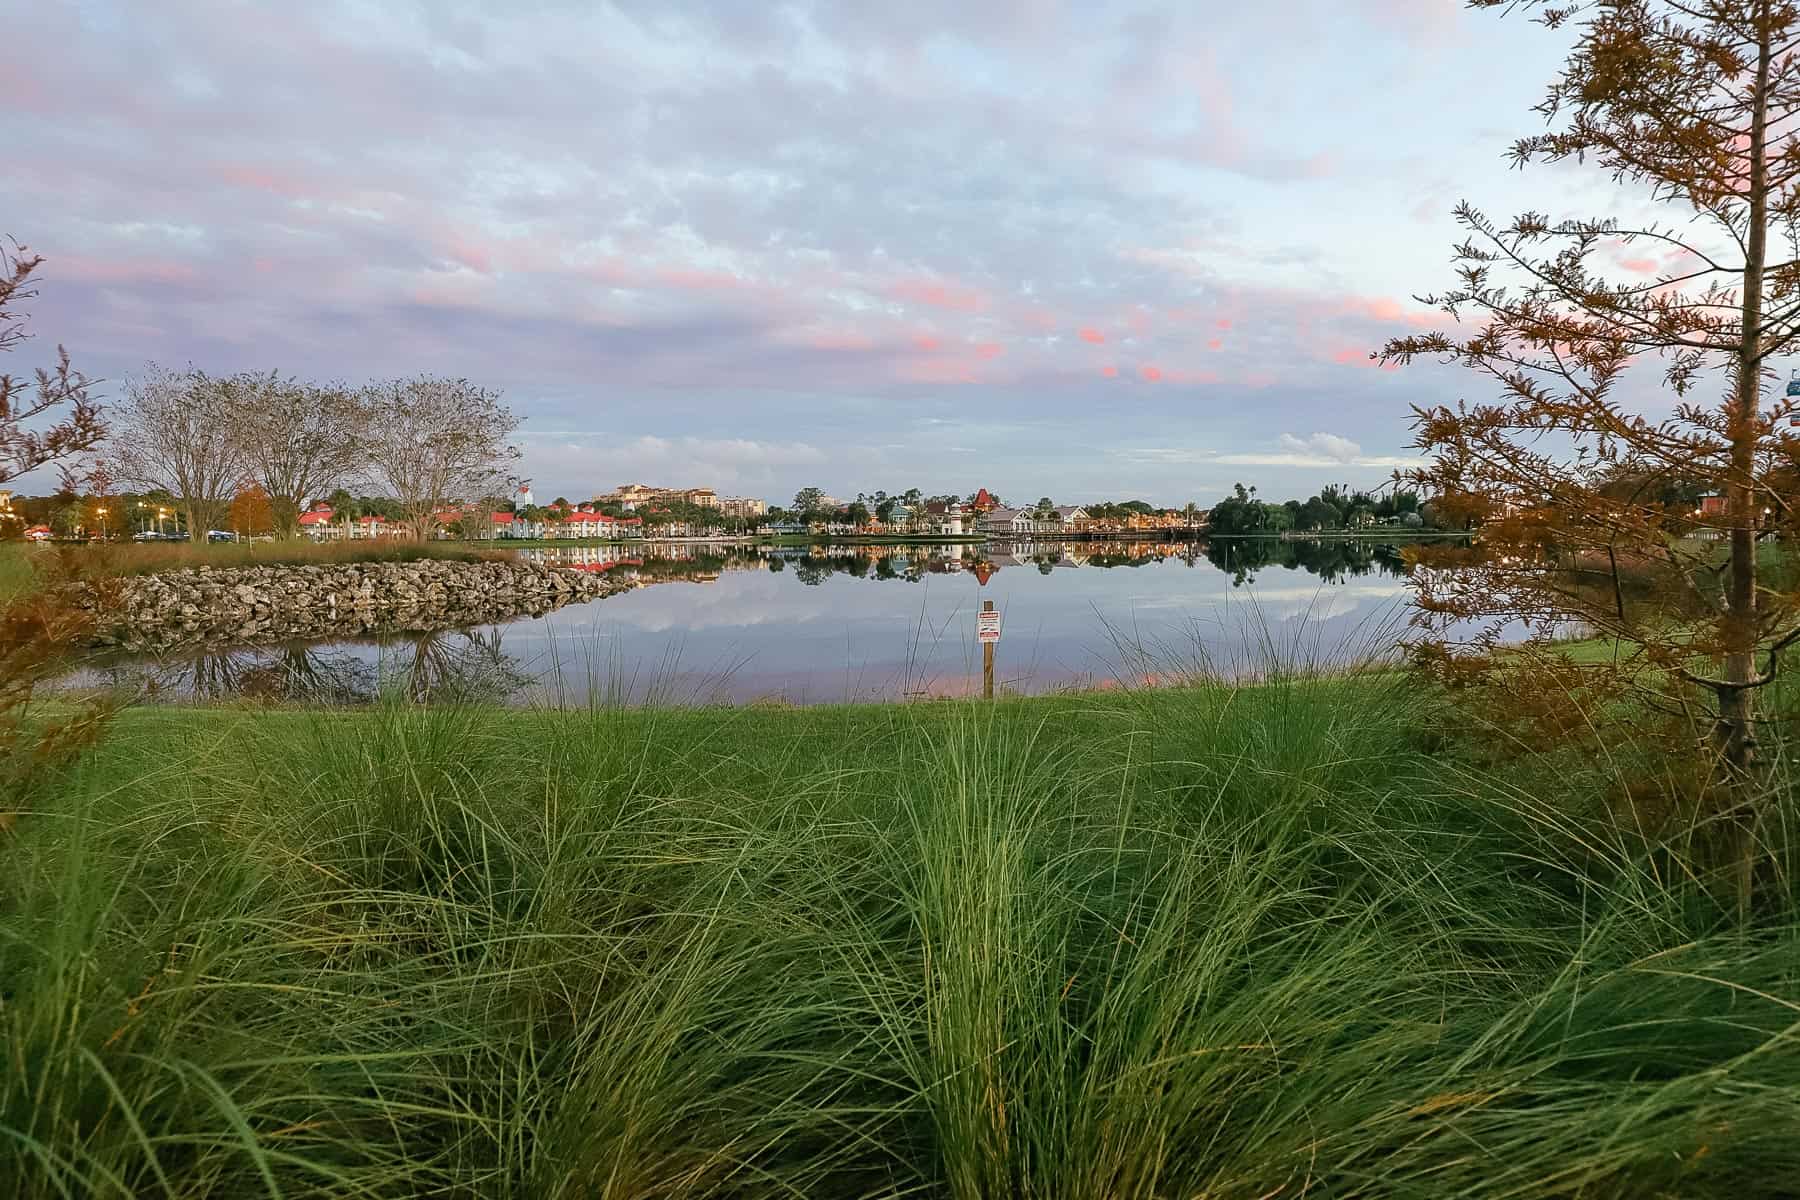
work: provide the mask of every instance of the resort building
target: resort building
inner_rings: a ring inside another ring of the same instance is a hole
[[[720,499],[714,489],[708,487],[690,488],[667,488],[653,487],[639,483],[627,483],[619,486],[611,492],[595,497],[595,504],[617,504],[627,511],[632,511],[651,502],[682,502],[705,508],[721,508]]]
[[[743,519],[748,519],[765,515],[768,508],[767,502],[761,499],[745,497],[727,497],[719,500],[717,506],[725,516]]]
[[[982,513],[979,519],[980,532],[991,537],[1027,537],[1035,531],[1036,523],[1033,514],[1027,511],[1002,507],[994,507]]]

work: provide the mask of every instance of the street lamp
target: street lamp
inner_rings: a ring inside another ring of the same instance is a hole
[[[103,506],[96,509],[96,514],[99,515],[101,528],[100,535],[102,540],[105,540],[107,531],[106,522],[105,518],[108,512],[107,508]]]

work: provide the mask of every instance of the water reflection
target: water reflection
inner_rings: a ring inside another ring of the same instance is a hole
[[[1021,541],[979,544],[909,544],[778,547],[717,543],[534,548],[521,551],[526,558],[580,570],[599,571],[642,585],[666,582],[708,582],[731,570],[791,571],[802,586],[818,586],[835,573],[863,579],[920,581],[931,575],[969,572],[983,585],[1005,569],[1033,569],[1045,576],[1060,568],[1106,568],[1139,567],[1174,560],[1191,567],[1204,562],[1225,573],[1235,588],[1254,583],[1257,572],[1271,567],[1303,571],[1329,583],[1371,575],[1402,578],[1408,573],[1398,545],[1355,538],[1287,540],[1262,538],[1173,541]]]
[[[383,696],[418,702],[502,700],[518,703],[808,703],[968,694],[981,686],[972,614],[988,599],[1003,612],[1000,687],[1023,692],[1164,682],[1192,670],[1255,672],[1273,657],[1317,663],[1382,648],[1366,631],[1381,627],[1404,600],[1406,565],[1394,546],[1358,540],[1290,541],[1263,539],[1202,542],[1116,541],[763,547],[726,543],[531,548],[523,555],[562,566],[605,573],[633,586],[607,599],[469,631],[195,653],[160,660],[96,659],[82,681],[118,683],[154,696],[334,705],[361,704]]]
[[[107,656],[92,661],[73,681],[79,686],[100,686],[153,700],[167,698],[205,702],[248,701],[336,707],[371,703],[388,696],[419,703],[502,702],[520,694],[534,679],[504,647],[501,629],[470,631],[417,633],[364,642],[301,643],[228,649],[212,648],[158,658]]]

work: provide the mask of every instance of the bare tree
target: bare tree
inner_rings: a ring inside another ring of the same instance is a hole
[[[172,371],[152,364],[125,384],[125,403],[117,410],[109,462],[115,477],[144,489],[163,489],[173,495],[187,517],[191,540],[201,543],[220,524],[234,496],[249,480],[250,472],[236,436],[230,381],[211,377],[198,370]]]
[[[508,479],[506,468],[520,453],[508,440],[518,424],[515,415],[501,403],[498,393],[461,379],[422,376],[370,385],[358,393],[356,409],[363,458],[362,477],[395,499],[416,538],[429,537],[435,515],[448,501],[485,496],[504,487]]]
[[[220,382],[226,390],[233,437],[237,440],[250,475],[268,497],[278,537],[298,537],[301,508],[308,499],[321,497],[356,472],[362,447],[354,432],[356,416],[350,392],[342,386],[305,383],[270,373],[242,373]]]
[[[54,370],[38,368],[32,381],[0,373],[0,484],[40,468],[57,464],[68,477],[72,462],[101,442],[105,432],[100,409],[92,394],[95,383],[73,368],[67,350],[58,345],[58,362]],[[37,295],[30,278],[43,261],[24,246],[14,243],[10,249],[0,245],[0,353],[12,351],[29,336],[17,305]],[[47,424],[43,423],[53,412],[61,414]]]

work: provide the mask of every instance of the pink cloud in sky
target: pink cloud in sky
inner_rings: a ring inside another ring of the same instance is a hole
[[[1212,351],[1218,351],[1222,349],[1223,345],[1222,339],[1216,337],[1208,340],[1206,344],[1208,349]]]
[[[934,336],[921,334],[914,338],[914,345],[919,349],[926,351],[936,351],[940,345],[939,339]]]
[[[194,282],[199,278],[198,272],[188,264],[170,259],[153,258],[139,259],[97,259],[74,255],[62,255],[47,262],[43,272],[44,278],[51,280],[60,277],[101,285],[156,284],[182,284]]]
[[[968,384],[978,382],[973,370],[966,364],[945,357],[931,357],[901,364],[901,377],[914,382],[945,384],[949,383]]]
[[[1659,265],[1654,259],[1643,257],[1634,257],[1619,260],[1619,266],[1624,270],[1642,276],[1652,276],[1658,273]]]
[[[1215,322],[1215,327],[1222,331],[1228,331],[1232,328],[1233,322],[1230,317],[1220,317]]]
[[[865,334],[854,331],[823,331],[807,336],[807,344],[816,349],[851,351],[865,351],[874,349],[876,344],[874,339]]]
[[[1091,327],[1084,327],[1079,331],[1079,335],[1082,340],[1093,344],[1103,344],[1106,340],[1105,334],[1099,330]]]
[[[889,287],[888,295],[914,304],[957,311],[973,312],[985,309],[988,303],[987,296],[978,289],[955,282],[931,278],[916,278],[898,281]]]
[[[974,350],[978,357],[989,360],[1001,357],[1005,352],[1005,347],[998,343],[979,343],[974,346]]]
[[[731,290],[742,286],[744,281],[738,276],[728,272],[678,267],[672,267],[659,270],[657,277],[660,281],[671,286],[688,290],[711,291]]]
[[[1115,366],[1109,365],[1101,368],[1101,375],[1107,378],[1116,378],[1119,374],[1119,369]]]
[[[217,176],[227,183],[244,189],[265,191],[278,195],[291,198],[307,195],[314,191],[295,177],[286,173],[247,164],[224,164],[216,168]]]
[[[1159,367],[1152,365],[1146,365],[1140,368],[1139,374],[1146,382],[1157,382],[1163,379],[1163,372]]]
[[[447,257],[452,261],[471,270],[484,275],[492,273],[492,257],[486,248],[471,241],[460,235],[453,235],[446,250]]]

